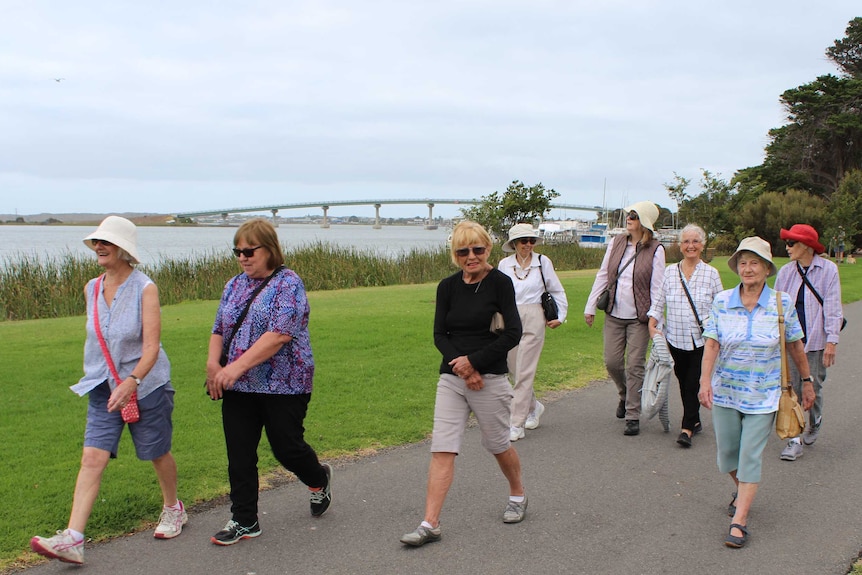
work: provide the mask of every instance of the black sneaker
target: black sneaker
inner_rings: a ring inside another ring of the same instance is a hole
[[[639,434],[639,420],[627,420],[625,426],[624,435],[629,436],[634,436]]]
[[[615,414],[617,419],[624,419],[626,412],[625,399],[620,399]]]
[[[231,545],[243,539],[258,537],[262,533],[259,524],[256,520],[252,526],[243,526],[231,518],[222,530],[211,537],[212,543],[224,546]]]
[[[324,487],[317,491],[311,491],[310,500],[310,507],[311,515],[315,517],[320,517],[326,512],[330,505],[332,500],[331,493],[331,487],[332,469],[329,464],[325,463],[321,465],[324,468],[326,476],[326,483]]]

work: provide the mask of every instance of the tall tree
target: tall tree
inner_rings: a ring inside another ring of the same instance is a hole
[[[510,184],[505,192],[501,194],[496,191],[487,196],[483,196],[478,204],[469,208],[463,208],[461,212],[465,218],[478,222],[499,238],[506,238],[509,228],[518,223],[530,223],[535,225],[549,213],[552,200],[560,195],[554,189],[547,189],[540,183],[529,187],[516,179]]]
[[[838,65],[838,66],[846,76],[856,78],[862,78],[862,17],[855,17],[849,24],[845,32],[845,38],[835,41],[834,45],[826,50],[827,57]]]
[[[738,201],[736,185],[722,179],[720,174],[714,174],[704,168],[700,182],[700,192],[696,194],[690,194],[688,190],[691,180],[674,173],[674,181],[664,185],[669,194],[676,202],[678,206],[678,225],[683,226],[689,223],[694,223],[701,226],[707,233],[709,237],[731,232],[733,228],[733,214]]]

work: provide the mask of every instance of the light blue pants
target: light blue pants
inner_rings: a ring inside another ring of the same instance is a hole
[[[775,412],[766,414],[746,414],[737,410],[713,405],[713,423],[717,446],[717,464],[720,472],[725,473],[736,471],[736,476],[739,481],[747,483],[759,483],[761,479],[762,463],[762,455],[770,435],[774,429]]]

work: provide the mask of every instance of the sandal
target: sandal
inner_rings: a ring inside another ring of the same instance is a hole
[[[745,526],[733,522],[730,526],[728,534],[725,540],[725,545],[732,548],[741,548],[745,545],[749,533]],[[738,529],[744,534],[740,537],[735,536],[730,533],[734,528]]]
[[[729,517],[735,516],[736,510],[736,501],[738,492],[733,492],[732,496],[732,500],[728,506],[727,511]]]

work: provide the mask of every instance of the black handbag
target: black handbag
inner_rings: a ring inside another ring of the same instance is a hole
[[[539,255],[540,272],[542,276],[543,285],[545,289],[541,296],[541,303],[545,317],[547,321],[557,320],[559,317],[559,312],[557,303],[554,298],[553,295],[548,292],[542,268],[541,253]]]

